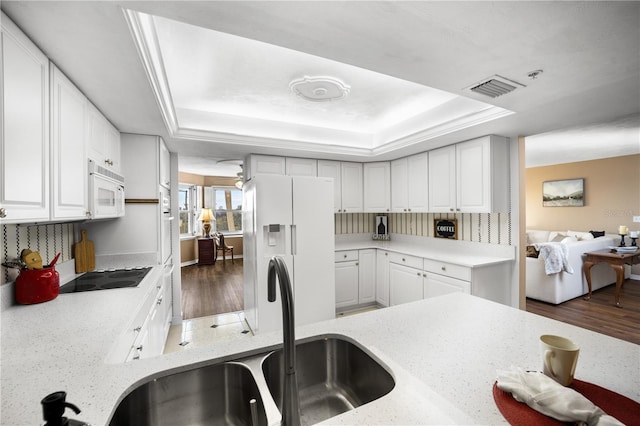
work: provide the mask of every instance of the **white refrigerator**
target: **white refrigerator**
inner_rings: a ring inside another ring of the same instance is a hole
[[[256,334],[282,329],[280,289],[276,288],[277,302],[269,303],[267,297],[268,261],[275,255],[283,257],[287,266],[293,289],[296,325],[302,325],[335,317],[334,230],[333,194],[334,188],[332,178],[296,177],[277,175],[257,175],[243,186],[243,247],[244,269],[244,311],[247,322]]]

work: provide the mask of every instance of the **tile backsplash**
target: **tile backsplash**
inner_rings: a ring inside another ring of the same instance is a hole
[[[440,213],[387,213],[389,232],[397,234],[430,237],[434,237],[434,219],[457,219],[458,233],[458,239],[465,241],[507,245],[512,245],[512,219],[510,213],[458,213],[454,214]],[[343,213],[335,215],[335,235],[363,233],[373,233],[376,213]]]
[[[58,262],[62,262],[67,261],[73,258],[74,230],[74,223],[56,223],[58,224],[5,225],[1,225],[2,239],[1,255],[0,258],[1,262],[12,261],[18,259],[22,250],[27,248],[31,250],[40,252],[44,263],[47,264],[54,258],[57,253],[62,253]],[[18,271],[14,269],[1,266],[0,285],[14,280]]]

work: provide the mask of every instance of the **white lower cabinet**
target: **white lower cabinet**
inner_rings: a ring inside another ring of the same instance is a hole
[[[358,304],[363,304],[374,303],[376,300],[376,249],[365,249],[363,250],[359,250],[358,273]]]
[[[376,301],[380,306],[385,307],[389,306],[389,291],[390,271],[389,252],[382,250],[376,250]]]
[[[131,328],[127,332],[124,336],[132,336],[133,338],[126,361],[148,358],[163,354],[170,323],[172,307],[171,300],[171,287],[163,274],[153,286],[153,290],[150,291],[142,307],[136,316]]]
[[[335,283],[336,287],[335,291],[336,299],[336,309],[337,309],[358,305],[358,261],[357,260],[352,260],[337,262],[335,264]]]
[[[395,263],[391,263],[389,268],[390,274],[390,305],[396,305],[415,301],[423,299],[423,281],[422,270]]]
[[[423,288],[423,296],[425,299],[455,292],[460,292],[470,294],[471,292],[471,286],[470,282],[449,277],[442,275],[430,273],[425,273]]]
[[[395,305],[438,296],[454,292],[471,293],[471,284],[470,280],[471,274],[470,268],[458,265],[397,253],[391,253],[390,258],[389,276],[390,284],[390,304]]]
[[[361,305],[374,304],[376,301],[376,249],[364,249],[360,250],[339,251],[335,253],[335,278],[336,310],[343,310]]]

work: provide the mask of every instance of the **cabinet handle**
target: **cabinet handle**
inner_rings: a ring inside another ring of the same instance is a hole
[[[347,257],[347,255],[345,253],[344,256],[345,260]]]
[[[411,209],[409,207],[408,211],[411,212]]]
[[[460,211],[460,208],[456,208],[456,211]]]
[[[421,273],[419,272],[418,271],[417,276],[421,276]]]
[[[157,301],[157,305],[161,305],[163,300],[163,299],[161,296]]]
[[[355,265],[358,266],[359,264],[357,261]]]
[[[6,209],[4,208],[0,208],[0,218],[5,218],[6,216]]]
[[[452,212],[455,210],[452,208],[450,208],[450,211]]]
[[[404,258],[402,258],[402,261],[404,262],[407,260]]]
[[[428,276],[426,275],[428,274],[424,273],[421,275],[426,278]]]
[[[442,271],[446,271],[446,267],[444,266],[442,266],[441,269]]]
[[[141,330],[141,326],[136,327],[134,328],[134,332],[140,332]]]
[[[388,253],[386,252],[383,254],[386,256],[388,256]]]

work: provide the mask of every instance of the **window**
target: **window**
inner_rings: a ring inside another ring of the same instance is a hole
[[[224,233],[240,233],[242,230],[242,191],[234,187],[218,187],[213,189],[214,212],[216,220],[216,231]]]
[[[195,185],[183,184],[179,184],[179,214],[180,224],[179,222],[181,236],[194,235],[198,232],[198,224],[196,220],[197,216],[197,191]]]

